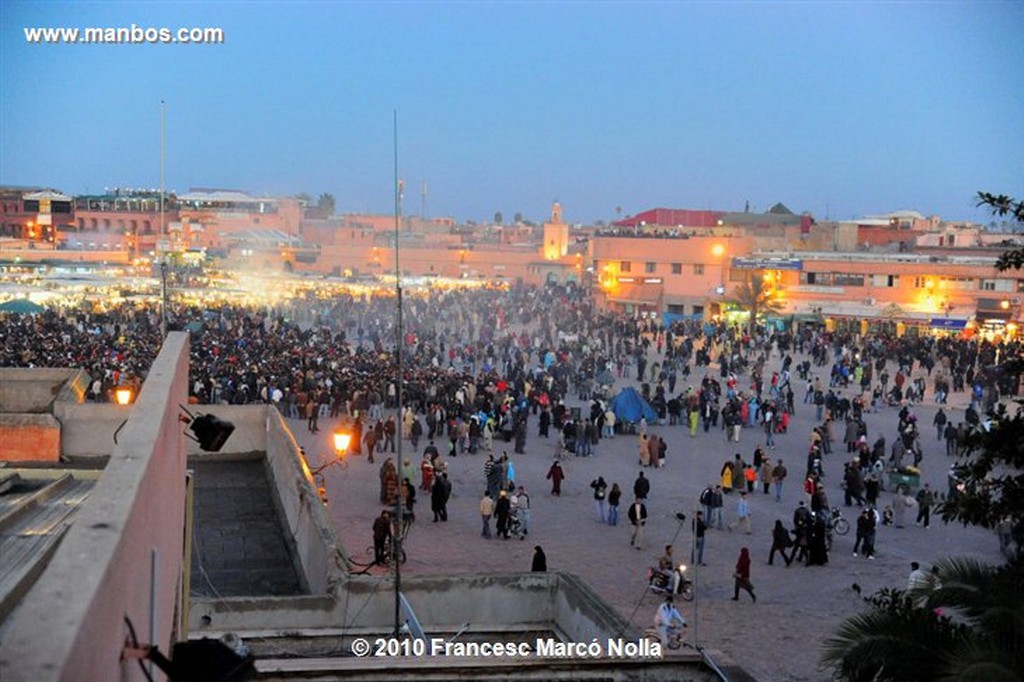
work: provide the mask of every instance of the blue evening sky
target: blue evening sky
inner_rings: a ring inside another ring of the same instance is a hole
[[[589,222],[657,207],[765,210],[775,202],[833,220],[907,208],[952,219],[989,220],[973,203],[976,190],[1024,196],[1024,2],[570,2],[214,3],[0,2],[0,185],[50,185],[69,193],[99,192],[112,186],[159,187],[160,99],[167,100],[167,187],[181,192],[195,186],[245,189],[257,194],[334,193],[339,211],[392,211],[392,114],[398,110],[400,174],[405,182],[405,213],[419,213],[421,183],[428,182],[427,214],[488,221],[496,211],[542,220],[557,199],[570,222]],[[25,26],[114,27],[223,27],[227,41],[220,45],[32,45],[24,39]]]

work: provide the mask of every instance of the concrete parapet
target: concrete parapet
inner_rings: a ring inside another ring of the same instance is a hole
[[[266,407],[266,456],[279,506],[279,512],[287,527],[289,537],[294,541],[293,549],[299,561],[310,594],[326,594],[336,585],[347,577],[350,565],[347,554],[316,491],[315,482],[299,455],[299,447],[279,412],[271,407]]]
[[[5,368],[0,371],[0,413],[48,413],[55,399],[62,394],[66,383],[76,377],[78,370],[51,368],[39,369]]]
[[[167,652],[179,627],[185,506],[185,456],[177,406],[188,396],[188,335],[172,332],[155,361],[101,477],[44,573],[0,629],[0,678],[6,682],[62,680],[142,680],[144,675],[134,662],[122,662],[122,653],[128,633],[125,618],[132,620],[141,641],[154,644]]]

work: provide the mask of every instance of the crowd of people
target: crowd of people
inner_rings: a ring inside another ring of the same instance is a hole
[[[954,424],[941,409],[932,425],[949,455],[957,455],[957,442],[1003,395],[1016,393],[1015,378],[1002,370],[1004,361],[1021,356],[1021,344],[949,337],[858,335],[805,328],[795,331],[759,329],[753,336],[741,327],[684,320],[665,327],[654,320],[600,311],[585,290],[575,286],[521,287],[504,289],[430,291],[406,297],[401,339],[395,326],[395,298],[389,294],[299,299],[272,307],[171,304],[169,328],[191,330],[190,401],[200,404],[273,404],[285,417],[305,419],[308,430],[315,433],[320,418],[341,418],[351,426],[354,453],[393,453],[398,438],[410,441],[418,460],[420,439],[428,441],[417,467],[408,458],[398,471],[389,456],[380,465],[380,503],[390,508],[398,502],[412,515],[417,489],[429,496],[434,522],[446,523],[452,490],[446,468],[453,457],[483,454],[482,538],[529,533],[529,496],[514,475],[514,453],[524,453],[529,438],[554,440],[558,457],[596,455],[603,439],[636,437],[639,474],[626,505],[632,547],[643,548],[650,483],[642,469],[670,467],[691,439],[716,437],[737,444],[744,429],[758,435],[750,461],[737,451],[701,495],[701,564],[705,530],[726,528],[749,534],[770,529],[769,564],[778,553],[786,564],[826,565],[833,509],[825,491],[822,459],[839,454],[847,459],[842,482],[845,505],[858,504],[854,553],[873,558],[878,525],[903,525],[906,509],[919,508],[918,522],[927,528],[935,494],[914,497],[897,488],[888,509],[879,503],[887,470],[913,471],[927,456],[914,406],[925,399],[941,406],[958,393],[970,401],[963,422]],[[119,385],[142,382],[161,344],[160,309],[121,302],[102,310],[59,307],[37,315],[0,315],[0,366],[81,368],[90,375],[89,400],[105,401]],[[791,529],[778,519],[772,528],[757,526],[755,498],[780,504],[789,473],[778,451],[808,459],[803,479],[805,498],[793,512]],[[602,387],[609,372],[617,380],[634,378],[655,416],[630,422],[615,413]],[[596,521],[615,527],[626,484],[596,476],[591,483]],[[890,448],[885,434],[870,435],[863,414],[898,407]],[[790,426],[797,409],[815,411],[807,444]],[[753,593],[746,549],[736,568],[736,589]],[[558,498],[566,475],[557,456],[546,474]],[[726,523],[725,500],[736,499],[732,523]],[[382,522],[374,524],[374,547],[384,531]],[[570,407],[581,398],[590,410]],[[767,369],[775,357],[779,370]]]

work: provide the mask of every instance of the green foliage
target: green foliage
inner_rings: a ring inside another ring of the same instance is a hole
[[[949,618],[915,606],[913,599],[903,591],[885,588],[866,600],[871,605],[868,611],[848,619],[841,624],[835,635],[824,643],[823,663],[835,669],[837,679],[853,682],[871,682],[885,680],[938,680],[948,664],[945,653],[962,644],[966,635],[966,628]]]
[[[329,193],[323,193],[318,196],[317,206],[325,215],[330,216],[334,214],[336,206],[336,201],[334,196]]]
[[[773,298],[770,292],[765,286],[763,278],[755,274],[751,279],[737,286],[732,295],[727,301],[750,313],[748,332],[753,335],[757,320],[761,316],[766,313],[778,314],[782,308],[781,303]]]
[[[963,488],[956,495],[952,495],[937,509],[945,522],[957,521],[963,524],[993,528],[1005,517],[1012,519],[1014,527],[1024,521],[1024,415],[1022,401],[1016,400],[1012,410],[1008,410],[1005,404],[997,404],[984,425],[968,432],[962,443],[964,454],[952,469]]]
[[[927,586],[908,592],[886,587],[865,600],[869,605],[869,611],[846,620],[825,644],[822,661],[834,670],[836,678],[850,682],[922,680],[983,680],[987,682],[1020,682],[1024,660],[1024,567],[1020,557],[1003,566],[990,566],[969,558],[948,559],[937,563],[937,579]]]
[[[1020,201],[1006,195],[997,195],[979,191],[977,195],[978,199],[976,206],[988,206],[993,214],[1002,217],[1008,216],[1019,224],[1024,225],[1024,201]],[[997,261],[996,268],[1001,271],[1012,269],[1021,269],[1024,265],[1024,249],[1017,249],[1004,252]]]

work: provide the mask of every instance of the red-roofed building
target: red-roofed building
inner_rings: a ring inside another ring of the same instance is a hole
[[[717,226],[719,220],[725,212],[721,211],[678,209],[654,208],[612,223],[616,227],[634,228],[638,227],[691,228],[708,228]]]

